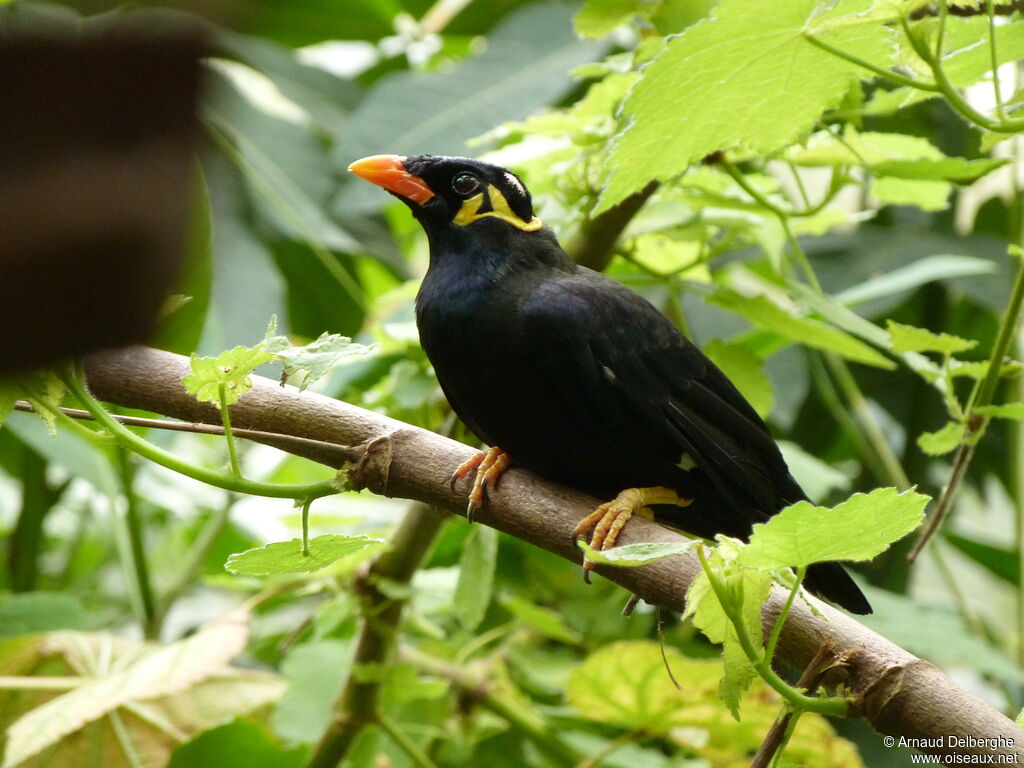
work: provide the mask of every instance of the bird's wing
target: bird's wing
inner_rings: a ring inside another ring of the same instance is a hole
[[[686,470],[690,460],[721,497],[734,507],[745,508],[756,518],[767,518],[785,503],[803,498],[764,422],[725,376],[697,347],[683,337],[659,311],[638,295],[602,275],[582,270],[573,276],[540,284],[520,306],[520,317],[531,348],[530,359],[558,390],[565,406],[579,417],[617,430],[616,439],[634,442],[637,450],[666,465],[666,472]]]

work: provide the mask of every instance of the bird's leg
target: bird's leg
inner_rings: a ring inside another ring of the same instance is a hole
[[[673,490],[663,487],[625,489],[616,498],[599,506],[596,510],[577,525],[574,531],[574,539],[590,538],[589,544],[593,549],[602,551],[613,547],[622,528],[635,513],[654,518],[649,505],[664,504],[687,507],[693,500],[681,497]],[[583,566],[584,581],[590,583],[589,574],[594,566],[592,562],[585,560]]]
[[[466,477],[475,470],[476,472],[472,488],[469,494],[466,515],[468,521],[472,523],[477,510],[481,508],[487,499],[488,489],[496,487],[501,476],[511,465],[511,457],[501,449],[497,447],[492,447],[474,455],[460,465],[453,474],[450,481],[450,485],[453,489],[456,482]]]

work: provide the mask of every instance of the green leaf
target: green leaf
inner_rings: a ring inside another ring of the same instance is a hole
[[[60,629],[87,630],[95,628],[99,622],[98,618],[87,611],[78,598],[70,594],[40,591],[11,594],[0,599],[0,638],[10,636],[54,631]]]
[[[608,34],[620,26],[630,21],[638,13],[639,5],[636,0],[587,0],[583,7],[579,10],[574,19],[576,33],[584,37],[599,38]]]
[[[960,157],[945,157],[937,160],[930,159],[908,160],[890,160],[871,165],[870,170],[878,176],[890,176],[910,180],[947,181],[958,184],[970,184],[985,175],[1005,165],[1010,160],[998,158],[986,158],[971,160]]]
[[[746,297],[727,289],[721,289],[709,297],[710,301],[744,317],[754,325],[774,332],[784,337],[811,347],[833,352],[854,361],[881,368],[894,369],[896,364],[868,345],[844,332],[811,318],[797,316],[777,305],[765,296]]]
[[[945,209],[952,190],[951,184],[943,181],[918,181],[888,177],[877,178],[870,191],[881,202],[893,205],[912,205],[928,211],[937,211]]]
[[[761,417],[765,418],[771,411],[774,401],[774,394],[771,383],[764,369],[764,362],[755,354],[744,346],[729,343],[719,339],[715,339],[704,346],[703,351],[728,377],[736,386]]]
[[[923,329],[887,320],[887,329],[891,339],[894,351],[898,353],[907,352],[938,352],[944,354],[954,354],[970,350],[977,346],[977,341],[965,339],[951,334],[943,333],[936,333]]]
[[[499,23],[488,36],[486,51],[444,72],[397,73],[376,85],[346,123],[344,139],[334,151],[335,167],[343,167],[361,156],[393,150],[406,154],[465,154],[465,142],[505,122],[522,119],[540,107],[557,101],[576,84],[566,73],[574,67],[599,57],[606,48],[603,44],[581,41],[572,33],[571,16],[576,9],[565,3],[533,3],[522,7]],[[336,201],[335,209],[350,211],[368,199],[376,205],[380,197],[364,185],[349,184]]]
[[[979,406],[973,409],[975,412],[987,417],[993,417],[1021,421],[1024,417],[1024,402],[1015,402],[1011,403],[995,405]]]
[[[262,345],[265,351],[283,363],[284,372],[288,382],[297,385],[301,391],[322,377],[333,367],[347,358],[364,355],[369,352],[370,348],[352,342],[350,338],[336,334],[322,333],[316,340],[305,345],[297,346],[292,345],[287,337],[276,335],[276,316],[268,328],[266,336]]]
[[[777,151],[811,128],[825,110],[838,105],[848,91],[851,77],[867,74],[864,70],[809,43],[804,36],[808,32],[836,47],[884,66],[892,59],[884,25],[844,14],[864,11],[863,4],[846,2],[810,21],[819,4],[814,0],[798,0],[760,5],[754,14],[746,0],[721,0],[711,18],[692,25],[670,41],[666,50],[649,66],[625,103],[624,116],[630,123],[613,145],[610,167],[613,172],[596,211],[608,209],[653,179],[667,180],[683,172],[691,164],[714,151],[738,147],[759,154]]]
[[[917,438],[917,444],[922,451],[931,456],[939,456],[950,452],[957,448],[964,438],[965,434],[965,427],[963,423],[956,421],[950,421],[938,431],[923,433]]]
[[[215,358],[211,357],[202,357],[193,353],[190,359],[191,374],[185,376],[182,380],[185,389],[201,402],[209,402],[219,407],[232,405],[253,386],[250,375],[256,367],[272,360],[272,356],[260,344],[250,348],[239,346],[224,352]],[[225,400],[221,402],[220,389],[223,384],[225,391]]]
[[[866,494],[856,493],[846,501],[830,509],[802,501],[785,508],[766,523],[754,525],[749,544],[742,550],[738,560],[745,566],[771,570],[789,567],[798,567],[824,561],[862,561],[872,559],[919,525],[930,497],[913,491],[900,492],[892,488],[881,488]]]
[[[631,567],[644,565],[662,560],[666,558],[688,553],[699,540],[695,539],[690,541],[680,542],[642,542],[616,547],[606,550],[595,550],[584,540],[577,541],[578,546],[583,550],[587,561],[597,564]]]
[[[51,411],[61,407],[67,389],[53,370],[43,370],[30,373],[20,378],[19,383],[22,389],[22,394],[36,406],[35,410],[44,421],[51,436],[57,436],[56,417]],[[49,408],[38,407],[41,404]]]
[[[300,748],[285,750],[273,740],[263,727],[248,719],[236,719],[231,722],[199,733],[195,738],[178,746],[166,768],[301,768],[306,762],[305,750]]]
[[[21,389],[13,381],[6,379],[0,379],[0,426],[2,426],[14,408],[15,403],[21,396]]]
[[[567,702],[587,718],[655,736],[666,735],[674,728],[689,725],[688,715],[695,709],[718,706],[716,699],[718,664],[709,661],[685,658],[675,648],[667,647],[663,650],[673,674],[685,688],[681,693],[670,680],[659,644],[649,641],[613,642],[592,654],[571,674],[566,690]]]
[[[475,631],[482,621],[491,600],[497,555],[498,542],[497,531],[486,526],[476,526],[464,542],[460,558],[460,571],[454,598],[455,615],[462,627],[469,632]]]
[[[580,635],[566,624],[561,614],[518,597],[503,597],[500,604],[518,620],[540,634],[556,641],[568,644],[577,644],[582,641]]]
[[[308,540],[308,554],[303,555],[301,539],[277,542],[230,556],[225,565],[226,570],[237,575],[254,576],[265,576],[294,573],[309,573],[318,571],[338,560],[372,546],[381,548],[385,541],[361,536],[348,536],[332,534],[319,536]]]
[[[313,744],[321,737],[329,722],[332,705],[343,686],[351,665],[351,649],[348,644],[334,640],[306,642],[290,650],[281,666],[281,672],[288,681],[288,687],[276,705],[271,720],[276,733],[289,744]]]
[[[945,533],[943,538],[963,554],[992,573],[1016,586],[1019,582],[1020,566],[1017,553],[1013,550],[996,546],[952,533]]]
[[[852,305],[912,290],[924,285],[939,280],[995,273],[996,265],[993,261],[970,256],[938,254],[922,258],[908,265],[887,271],[883,274],[871,277],[858,285],[845,289],[834,296],[835,300],[846,305]]]

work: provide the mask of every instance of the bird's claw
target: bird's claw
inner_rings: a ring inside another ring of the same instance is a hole
[[[648,517],[652,517],[648,504],[669,504],[677,506],[688,506],[692,500],[683,498],[670,489],[659,487],[653,488],[634,488],[624,490],[614,499],[601,505],[577,525],[573,533],[573,541],[589,538],[589,546],[594,550],[603,551],[614,547],[622,528],[634,514],[642,514]],[[586,583],[590,584],[590,572],[594,567],[594,563],[584,558],[583,567],[583,578]]]
[[[511,459],[507,453],[496,447],[492,447],[485,451],[479,452],[462,463],[455,471],[450,480],[450,487],[453,491],[456,482],[466,477],[472,472],[476,472],[468,498],[466,513],[467,520],[472,523],[478,510],[484,506],[488,500],[489,489],[497,486],[501,476],[511,466]]]

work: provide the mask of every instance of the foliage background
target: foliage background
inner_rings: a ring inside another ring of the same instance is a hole
[[[935,496],[949,476],[955,437],[928,455],[917,439],[949,422],[948,405],[925,378],[856,341],[814,296],[830,296],[884,328],[886,318],[979,341],[962,359],[982,362],[992,347],[1014,276],[1006,244],[1020,243],[1022,220],[1015,136],[982,132],[955,115],[946,101],[889,84],[785,33],[815,6],[793,0],[754,13],[740,0],[720,2],[716,26],[697,26],[707,57],[664,43],[711,14],[713,2],[593,0],[579,7],[558,2],[376,0],[243,2],[113,10],[102,2],[67,5],[14,2],[0,8],[0,28],[92,35],[124,14],[146,14],[153,25],[200,14],[209,25],[215,55],[208,62],[189,264],[178,291],[193,300],[169,318],[152,343],[177,352],[210,354],[259,341],[271,315],[297,340],[337,331],[377,348],[333,371],[316,389],[418,425],[472,440],[450,417],[415,335],[411,303],[426,263],[425,241],[404,207],[343,171],[351,160],[378,152],[482,155],[521,170],[546,222],[568,243],[600,212],[656,177],[664,183],[629,227],[606,270],[665,309],[737,382],[782,439],[793,470],[816,502],[835,503],[857,490],[913,484]],[[0,674],[108,676],[122,668],[147,694],[116,709],[78,704],[82,728],[62,733],[52,720],[34,724],[53,737],[26,765],[301,765],[325,728],[332,701],[349,673],[380,677],[386,725],[365,729],[346,760],[352,766],[411,765],[419,749],[438,765],[558,765],[557,744],[609,766],[745,765],[779,706],[763,689],[750,694],[737,724],[715,697],[721,667],[714,649],[687,624],[666,616],[665,639],[682,694],[663,676],[653,613],[618,616],[625,594],[604,580],[586,588],[571,565],[460,519],[447,520],[427,561],[400,595],[410,598],[396,663],[375,671],[348,669],[361,607],[352,577],[369,550],[304,579],[255,579],[225,573],[228,555],[298,535],[299,516],[286,502],[233,496],[86,443],[27,414],[12,414],[0,432],[0,523],[9,543],[0,609]],[[1018,421],[996,421],[980,443],[951,521],[912,569],[905,563],[909,540],[861,570],[876,612],[864,623],[938,665],[1012,716],[1022,707],[1021,453]],[[786,758],[809,765],[904,765],[907,758],[858,724],[812,721],[803,723]],[[837,9],[861,20],[837,31],[839,48],[922,77],[928,70],[885,14],[906,11],[899,3],[849,3]],[[385,538],[407,503],[345,493],[316,502],[314,533],[358,533]],[[975,104],[992,106],[987,17],[949,19],[950,70]],[[310,482],[327,476],[323,468],[253,445],[242,456],[247,474],[278,482]],[[1012,116],[1024,24],[1012,15],[998,20],[1003,102]],[[128,664],[143,636],[185,653],[189,675],[163,670],[145,682]],[[148,438],[214,467],[227,460],[221,441],[153,432]],[[0,719],[7,726],[54,695],[37,689],[0,694]],[[823,293],[801,292],[802,266],[786,230],[795,235]],[[256,595],[232,630],[210,630],[210,621]],[[697,162],[722,147],[742,172],[742,184],[722,166]],[[744,80],[716,80],[736,58],[754,57]],[[1019,382],[1009,377],[997,402],[1019,400]],[[614,685],[601,676],[612,659],[624,673]],[[828,202],[806,216],[778,217],[776,208],[803,210]],[[834,348],[857,363],[838,365],[821,350]],[[965,397],[970,377],[957,377],[954,391]],[[815,309],[832,325],[808,324]]]

